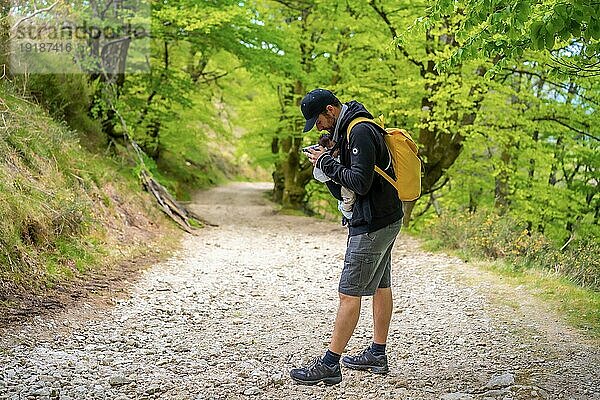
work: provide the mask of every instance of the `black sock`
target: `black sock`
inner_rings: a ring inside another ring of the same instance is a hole
[[[370,349],[371,349],[371,353],[377,356],[380,355],[385,355],[386,344],[378,344],[374,342],[373,342]]]
[[[339,363],[339,362],[341,355],[333,352],[329,350],[328,349],[323,358],[323,363],[326,365],[330,366],[334,366]]]

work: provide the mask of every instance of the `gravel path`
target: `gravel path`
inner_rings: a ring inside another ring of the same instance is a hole
[[[391,372],[384,377],[344,369],[341,385],[308,387],[295,385],[288,377],[288,370],[325,351],[337,305],[337,281],[342,263],[347,231],[338,224],[304,217],[277,215],[264,195],[268,184],[236,183],[197,194],[194,210],[219,226],[202,229],[197,236],[185,236],[181,250],[168,261],[150,268],[133,284],[130,292],[111,307],[86,306],[52,317],[37,318],[23,326],[4,330],[0,339],[0,400],[11,399],[193,399],[483,399],[600,399],[600,345],[574,332],[523,289],[508,286],[499,278],[447,256],[423,252],[416,241],[401,234],[395,247],[393,277],[395,303],[390,340],[388,344]],[[371,342],[370,300],[365,298],[361,319],[347,351],[359,351]]]

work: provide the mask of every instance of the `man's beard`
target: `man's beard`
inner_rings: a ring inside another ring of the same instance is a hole
[[[327,115],[328,121],[329,122],[331,123],[331,127],[326,129],[332,136],[333,137],[337,123],[337,119],[335,116],[331,115]],[[331,118],[331,120],[328,119]]]

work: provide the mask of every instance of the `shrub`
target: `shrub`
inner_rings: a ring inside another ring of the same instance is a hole
[[[509,216],[488,212],[479,212],[474,214],[460,215],[444,215],[436,220],[429,230],[425,231],[429,237],[446,248],[460,251],[467,255],[487,259],[503,259],[512,263],[512,268],[516,270],[531,267],[540,268],[567,277],[577,284],[600,290],[600,243],[596,237],[585,237],[574,240],[563,250],[539,233],[527,231],[525,222],[520,222]]]
[[[28,76],[15,76],[15,80],[23,80],[22,84],[26,91],[25,95],[46,108],[54,119],[65,122],[70,128],[81,133],[85,136],[84,145],[91,141],[97,144],[104,143],[105,139],[100,122],[91,118],[89,114],[94,94],[94,87],[89,83],[87,75],[83,74],[32,74]]]
[[[567,276],[571,280],[580,285],[589,287],[600,290],[600,260],[597,255],[600,254],[600,244],[595,238],[585,237],[572,241],[563,252],[547,244],[537,252],[532,252],[526,257],[526,261],[531,264],[540,266],[559,275]]]

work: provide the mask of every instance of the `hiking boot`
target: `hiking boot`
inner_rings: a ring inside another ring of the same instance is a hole
[[[341,369],[339,364],[332,366],[324,365],[322,358],[318,357],[305,367],[292,369],[289,374],[293,380],[299,384],[308,385],[314,385],[323,382],[327,385],[332,385],[339,384],[342,379]]]
[[[341,362],[345,367],[356,370],[366,370],[376,374],[384,374],[389,373],[387,357],[385,354],[381,355],[374,355],[369,347],[360,354],[355,356],[344,356]]]

